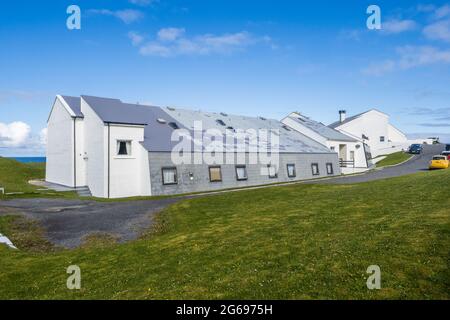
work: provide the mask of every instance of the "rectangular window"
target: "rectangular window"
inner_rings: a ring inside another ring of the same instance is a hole
[[[289,178],[293,178],[297,176],[296,175],[295,164],[287,164],[287,174]]]
[[[317,163],[314,163],[311,165],[312,169],[312,174],[315,176],[320,174],[319,169],[319,167]]]
[[[270,164],[268,165],[267,166],[268,170],[268,174],[269,178],[277,178],[277,171],[275,166]]]
[[[236,166],[236,179],[239,181],[246,180],[248,179],[247,174],[246,166]]]
[[[328,163],[326,164],[327,174],[330,175],[334,174],[333,168],[333,164],[332,163]]]
[[[117,143],[117,155],[131,155],[131,141],[127,140],[118,140]]]
[[[210,182],[220,182],[222,181],[221,168],[220,166],[211,166],[213,167],[209,167],[209,172]]]
[[[350,151],[350,160],[353,161],[355,160],[355,151]]]
[[[330,149],[331,151],[335,151],[335,147],[333,146],[331,146]]]
[[[169,167],[165,168],[162,168],[162,179],[163,185],[168,185],[177,184],[177,171],[176,167]]]
[[[380,142],[385,142],[385,137],[384,136],[380,136]]]

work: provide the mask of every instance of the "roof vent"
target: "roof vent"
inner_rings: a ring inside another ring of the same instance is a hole
[[[226,126],[226,125],[223,120],[219,119],[217,119],[216,122],[217,123],[222,126]]]
[[[175,130],[180,128],[179,127],[175,122],[169,122],[168,124],[171,128]]]
[[[172,107],[166,107],[167,109],[171,111],[175,111],[176,109]]]
[[[267,119],[261,116],[258,118],[261,120],[267,120]]]
[[[228,115],[225,113],[223,112],[219,113],[223,116],[227,117]]]
[[[157,121],[158,123],[165,124],[166,122],[166,120],[162,118],[158,118]]]

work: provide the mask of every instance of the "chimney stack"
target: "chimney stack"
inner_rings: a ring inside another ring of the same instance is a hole
[[[346,110],[339,110],[339,119],[341,123],[345,121],[346,117]]]

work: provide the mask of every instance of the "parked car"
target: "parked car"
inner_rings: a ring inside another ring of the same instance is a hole
[[[445,155],[435,155],[437,156],[433,156],[432,160],[430,162],[429,167],[430,171],[432,169],[447,169],[449,166],[449,161]]]
[[[421,144],[412,144],[409,148],[409,153],[414,154],[421,154],[423,150],[423,148]]]
[[[449,161],[450,159],[450,151],[444,151],[440,154],[446,156]]]

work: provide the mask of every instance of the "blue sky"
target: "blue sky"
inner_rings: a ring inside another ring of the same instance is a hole
[[[175,106],[248,115],[259,115],[280,119],[294,109],[327,124],[336,120],[339,108],[345,108],[350,115],[372,108],[377,108],[391,115],[392,123],[406,133],[441,136],[450,141],[450,3],[443,1],[312,1],[303,3],[299,1],[199,0],[31,1],[3,1],[0,13],[0,156],[44,155],[43,140],[47,117],[56,94],[76,95],[85,94],[119,98],[123,101]],[[372,3],[381,7],[382,30],[368,30],[366,9]],[[81,8],[81,30],[67,30],[67,6],[75,4]]]

